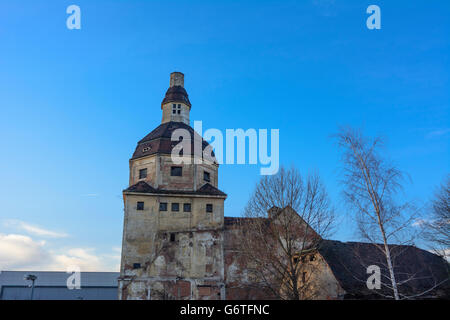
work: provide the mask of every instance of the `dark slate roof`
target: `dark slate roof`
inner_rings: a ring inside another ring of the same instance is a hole
[[[157,190],[144,181],[139,181],[139,182],[131,186],[124,190],[122,191],[127,192],[148,193],[156,193],[157,191]]]
[[[363,297],[382,298],[381,296],[368,289],[366,283],[368,277],[367,270],[367,266],[372,265],[378,265],[382,273],[382,281],[385,282],[388,278],[383,278],[383,276],[388,277],[388,272],[384,255],[374,244],[355,242],[350,242],[344,243],[339,241],[327,240],[323,240],[321,245],[319,251],[330,267],[334,275],[342,287],[347,293],[347,298],[359,298]],[[399,292],[404,295],[411,296],[416,295],[434,287],[437,284],[442,283],[436,288],[417,298],[428,298],[437,296],[450,298],[450,293],[449,264],[445,260],[438,256],[427,251],[412,246],[390,245],[391,253],[394,260],[394,271],[396,275],[396,279],[399,283],[413,275],[414,279],[399,286]],[[382,286],[381,290],[376,290],[384,294],[392,295],[392,290]]]
[[[201,195],[207,195],[216,196],[227,197],[227,194],[216,188],[208,183],[205,184],[200,188],[195,191],[176,190],[156,189],[151,186],[147,183],[143,181],[137,183],[124,190],[125,193],[130,192],[142,193],[163,194],[170,194]]]
[[[191,104],[189,100],[187,92],[184,87],[180,86],[172,86],[167,90],[164,98],[161,105],[171,102],[181,102],[191,107]]]
[[[194,139],[198,139],[198,141],[202,141],[202,150],[204,150],[209,144],[196,132],[188,125],[182,122],[167,122],[160,125],[138,142],[138,144],[131,159],[134,159],[158,153],[165,154],[171,154],[172,150],[180,141],[171,141],[172,133],[178,129],[186,129],[191,138],[191,152],[194,153]]]
[[[242,227],[242,224],[248,221],[255,221],[255,219],[261,220],[262,221],[266,223],[269,223],[269,219],[265,218],[245,217],[224,217],[224,223],[225,229],[230,228],[234,228],[232,227],[238,228]]]
[[[239,217],[224,217],[224,224],[225,226],[240,225],[241,222],[246,221],[244,220],[249,218]]]
[[[226,194],[208,183],[205,183],[201,188],[197,190],[197,193],[201,193],[205,194],[214,195],[227,196]]]
[[[230,225],[238,225],[243,218],[241,217],[224,217],[224,224],[225,226]]]

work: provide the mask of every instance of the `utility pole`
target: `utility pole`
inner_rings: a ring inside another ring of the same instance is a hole
[[[24,276],[24,280],[27,280],[32,281],[31,288],[30,300],[33,300],[33,296],[35,284],[35,280],[37,279],[37,276],[32,274],[28,274]]]

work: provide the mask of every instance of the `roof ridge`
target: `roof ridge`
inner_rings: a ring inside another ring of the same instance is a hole
[[[152,187],[151,185],[144,181],[139,181],[133,185],[123,190],[123,192],[151,193],[168,194],[194,194],[220,196],[227,196],[227,194],[223,192],[214,186],[210,185],[204,188],[205,184],[200,188],[196,190],[175,190],[156,188]]]

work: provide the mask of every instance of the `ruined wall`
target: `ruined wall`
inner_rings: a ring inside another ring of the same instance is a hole
[[[248,268],[248,263],[239,254],[239,243],[244,237],[236,218],[223,218],[223,198],[173,195],[168,196],[125,194],[125,212],[120,289],[119,298],[125,299],[275,299],[274,295],[269,291],[255,285]],[[300,274],[299,283],[303,299],[340,299],[346,294],[337,281],[328,265],[319,253],[302,257]],[[182,212],[182,203],[191,203],[192,212]],[[171,202],[180,203],[180,212],[171,211]],[[168,202],[168,211],[159,211],[160,202]],[[213,213],[206,212],[206,203],[213,204]],[[144,202],[144,210],[136,210],[138,201]]]
[[[322,300],[330,300],[343,299],[345,292],[342,288],[325,260],[318,252],[314,254],[310,254],[302,258],[300,273],[302,276],[299,280],[299,287],[305,286],[307,290],[304,291],[303,295],[303,299]]]
[[[267,290],[261,287],[255,286],[247,267],[247,262],[240,256],[239,249],[239,244],[240,240],[243,235],[238,224],[225,220],[224,227],[224,260],[225,276],[226,300],[243,300],[274,299],[273,295]]]
[[[166,196],[126,194],[124,199],[125,207],[124,229],[121,268],[121,280],[119,292],[119,298],[124,299],[220,299],[224,298],[223,281],[224,276],[223,257],[223,198],[208,197]],[[160,202],[168,202],[168,211],[159,211]],[[180,203],[180,211],[171,211],[172,202]],[[191,203],[191,212],[183,212],[183,203]],[[137,210],[137,201],[144,202],[144,210]],[[213,213],[206,212],[206,204],[213,204]]]
[[[124,299],[220,299],[225,296],[220,294],[223,287],[223,262],[221,233],[212,231],[198,231],[196,232],[176,232],[174,239],[168,234],[161,233],[156,241],[156,245],[160,250],[155,254],[150,253],[146,255],[137,257],[148,261],[139,268],[133,268],[132,264],[125,263],[123,275],[134,280],[123,285],[122,294]]]
[[[231,300],[238,299],[276,299],[276,296],[270,291],[256,285],[249,269],[251,262],[240,256],[239,248],[239,244],[246,235],[242,232],[240,225],[239,218],[231,218],[227,217],[224,222],[224,260],[226,291],[227,299]],[[328,299],[342,299],[345,293],[334,276],[329,266],[320,254],[318,253],[303,256],[299,262],[300,264],[298,288],[300,289],[300,293],[301,299],[319,300]],[[279,292],[283,297],[283,287]],[[304,225],[302,219],[300,225]],[[264,255],[264,252],[259,253]]]

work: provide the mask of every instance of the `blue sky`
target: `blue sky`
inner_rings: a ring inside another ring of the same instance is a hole
[[[406,187],[404,197],[426,203],[449,170],[450,38],[448,17],[450,2],[440,1],[359,1],[317,0],[301,1],[11,1],[0,0],[0,149],[0,201],[0,269],[52,268],[61,269],[69,263],[78,263],[92,269],[116,270],[121,243],[123,216],[122,191],[128,184],[128,162],[138,141],[161,122],[160,103],[169,84],[169,72],[178,71],[185,73],[185,85],[192,103],[191,120],[203,120],[203,129],[252,128],[280,129],[280,163],[286,166],[294,165],[305,173],[315,169],[322,176],[341,217],[340,227],[334,238],[341,240],[355,240],[353,224],[341,202],[339,180],[339,153],[330,137],[342,123],[360,127],[369,135],[384,135],[387,139],[386,155],[411,176],[413,183]],[[225,205],[225,216],[239,216],[259,176],[259,166],[221,165],[219,187],[229,195]],[[81,30],[68,30],[66,9],[71,3],[81,7]],[[381,30],[368,30],[366,9],[371,3],[381,7]]]

